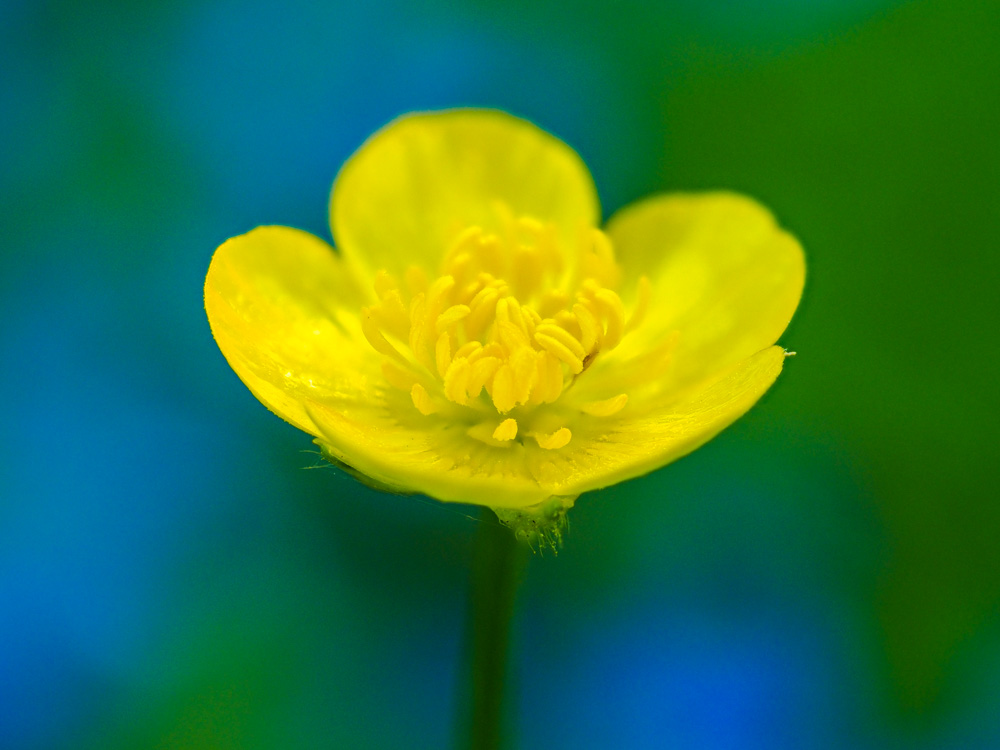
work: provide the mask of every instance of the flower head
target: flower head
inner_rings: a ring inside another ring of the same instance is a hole
[[[801,246],[755,201],[730,193],[657,195],[621,210],[602,231],[596,191],[584,163],[567,145],[527,122],[498,111],[458,110],[403,116],[376,133],[347,161],[335,182],[331,200],[332,232],[338,251],[308,233],[285,227],[263,226],[223,243],[213,257],[205,285],[206,310],[218,346],[246,386],[273,412],[313,436],[328,457],[382,487],[514,511],[539,507],[553,497],[565,508],[581,493],[647,473],[699,447],[749,409],[779,375],[786,352],[774,344],[797,307],[805,275]]]

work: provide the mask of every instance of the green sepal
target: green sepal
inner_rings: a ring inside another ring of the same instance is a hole
[[[320,449],[322,458],[351,476],[366,486],[375,490],[397,495],[410,495],[415,494],[412,490],[377,479],[358,470],[345,462],[333,453],[328,445],[317,438],[313,441]]]
[[[548,548],[556,555],[562,546],[564,535],[568,529],[568,511],[574,503],[576,496],[570,497],[553,497],[537,505],[521,509],[499,508],[493,509],[501,523],[511,529],[519,542],[526,544],[534,551],[541,551]]]

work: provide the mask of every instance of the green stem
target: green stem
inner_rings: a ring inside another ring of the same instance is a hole
[[[507,646],[517,587],[525,558],[526,545],[518,542],[510,529],[501,525],[493,512],[484,507],[479,527],[472,572],[471,615],[471,672],[470,676],[471,714],[468,729],[468,749],[473,750],[500,750],[502,737],[504,684],[507,662]]]

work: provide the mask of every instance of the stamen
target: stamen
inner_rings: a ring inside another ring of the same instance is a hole
[[[418,360],[421,360],[421,351],[425,351],[425,328],[424,323],[426,308],[426,296],[422,291],[413,297],[410,306],[410,325],[408,341],[410,349],[416,356]]]
[[[399,290],[394,288],[387,291],[379,303],[371,308],[373,316],[377,316],[379,323],[395,337],[401,339],[407,339],[410,324],[409,315],[403,301]]]
[[[491,317],[495,316],[496,303],[500,296],[499,292],[495,287],[489,286],[480,291],[469,304],[471,310],[466,322],[466,334],[471,337],[476,337],[480,335],[490,321]]]
[[[559,360],[548,351],[538,352],[537,360],[538,378],[531,399],[533,403],[551,403],[557,400],[563,390],[563,371]]]
[[[627,394],[623,393],[615,397],[600,401],[596,401],[585,403],[580,406],[581,411],[593,416],[606,417],[615,414],[621,410],[627,402],[628,398]]]
[[[499,367],[501,363],[501,359],[497,357],[481,357],[472,362],[472,371],[469,379],[468,392],[470,398],[477,398],[480,394],[482,390],[491,380]]]
[[[511,322],[498,320],[495,325],[495,334],[499,341],[507,350],[511,354],[519,350],[530,346],[529,341],[524,331]]]
[[[411,392],[411,398],[415,407],[425,416],[438,412],[438,410],[424,386],[416,382],[412,387]]]
[[[601,304],[607,316],[607,320],[603,345],[606,349],[612,349],[619,343],[623,334],[624,324],[624,308],[620,298],[616,293],[606,288],[602,288],[596,292],[595,297]]]
[[[541,335],[553,338],[557,340],[562,344],[577,358],[581,359],[588,353],[580,341],[571,334],[565,328],[549,323],[543,323],[536,328],[536,336]]]
[[[361,330],[372,347],[383,356],[382,372],[387,384],[409,393],[415,408],[423,415],[446,413],[462,420],[469,416],[467,434],[490,446],[500,448],[512,446],[520,433],[517,419],[505,415],[515,409],[543,431],[526,432],[543,450],[558,450],[572,439],[570,428],[551,421],[556,414],[542,405],[557,402],[597,356],[614,348],[625,334],[642,324],[650,304],[651,286],[647,277],[639,278],[635,302],[627,322],[617,289],[620,275],[610,238],[598,229],[581,229],[575,249],[562,246],[556,226],[529,217],[515,216],[506,205],[498,206],[499,234],[486,234],[480,226],[470,226],[457,234],[447,250],[437,277],[430,278],[421,266],[408,268],[401,282],[386,271],[378,271],[373,282],[378,302],[361,310]],[[676,338],[612,370],[607,370],[600,385],[625,390],[629,383],[648,381],[650,367],[666,366],[676,344]],[[629,398],[623,391],[610,399],[581,402],[575,396],[560,413],[608,417],[622,411]],[[468,408],[455,411],[445,400]],[[572,274],[563,270],[569,259]]]
[[[547,434],[531,433],[531,435],[542,449],[549,450],[555,450],[563,447],[570,442],[572,435],[571,431],[567,427],[563,427],[553,433]]]
[[[461,284],[465,284],[473,259],[470,253],[466,252],[462,252],[456,256],[447,265],[448,272],[456,279],[456,283]]]
[[[446,255],[446,265],[452,266],[463,254],[468,258],[469,251],[473,249],[483,232],[482,228],[476,225],[471,225],[460,232],[456,237]]]
[[[516,420],[512,418],[508,418],[502,422],[493,433],[492,437],[499,441],[509,441],[514,439],[517,434],[517,424]]]
[[[456,358],[451,363],[443,379],[443,387],[445,395],[449,400],[462,405],[468,403],[468,386],[472,369],[467,359],[463,358]]]
[[[478,440],[486,445],[497,448],[509,448],[516,443],[511,440],[499,440],[493,436],[497,429],[495,426],[495,419],[483,422],[479,422],[466,430],[467,435]]]
[[[582,358],[578,357],[565,345],[555,338],[543,333],[536,332],[534,337],[536,342],[553,355],[564,362],[569,365],[573,373],[577,374],[581,372],[583,368]]]
[[[514,386],[516,403],[521,404],[527,401],[531,390],[534,386],[538,376],[537,359],[534,351],[526,346],[513,354],[509,361],[514,377]]]
[[[495,308],[495,320],[498,322],[510,323],[509,304],[509,297],[505,297],[497,301]]]
[[[458,348],[453,356],[455,359],[462,358],[471,358],[479,350],[483,349],[483,345],[478,341],[470,341]]]
[[[455,285],[455,279],[450,275],[444,275],[435,280],[427,294],[427,300],[428,310],[433,312],[435,319],[440,312],[439,308],[442,306],[442,299],[446,293],[450,291]]]
[[[515,325],[527,334],[527,328],[525,319],[522,313],[522,307],[514,297],[507,297],[507,308],[508,316],[511,323]]]
[[[435,350],[435,361],[438,373],[442,377],[444,377],[451,363],[451,336],[446,332],[440,335],[436,343]]]
[[[435,334],[440,335],[452,325],[468,316],[470,312],[470,308],[465,305],[452,305],[439,315],[435,324]]]
[[[483,346],[479,346],[468,355],[471,362],[475,361],[480,357],[494,357],[502,359],[506,356],[503,348],[498,342],[491,342]]]
[[[406,364],[406,358],[386,340],[373,319],[371,308],[364,307],[361,312],[361,325],[363,334],[373,348],[380,353],[397,359]]]
[[[521,308],[528,326],[537,326],[542,320],[541,315],[530,306],[526,306]]]
[[[491,396],[495,407],[502,415],[508,412],[516,405],[516,398],[514,390],[514,371],[510,364],[503,364],[497,370],[493,379]]]
[[[581,331],[581,343],[586,353],[591,353],[600,339],[601,331],[598,322],[591,311],[584,304],[576,303],[573,307],[573,312]]]

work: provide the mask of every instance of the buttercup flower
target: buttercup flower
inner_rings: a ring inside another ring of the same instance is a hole
[[[567,145],[525,121],[498,111],[458,110],[403,116],[376,133],[346,162],[335,182],[329,211],[336,251],[316,236],[288,227],[264,226],[225,242],[213,256],[204,290],[211,331],[233,369],[258,399],[279,416],[312,436],[329,458],[381,487],[513,512],[567,507],[582,493],[647,473],[699,447],[749,409],[777,377],[787,353],[774,344],[795,311],[805,278],[801,246],[755,201],[730,193],[656,195],[616,213],[602,231],[596,190],[584,163]]]

